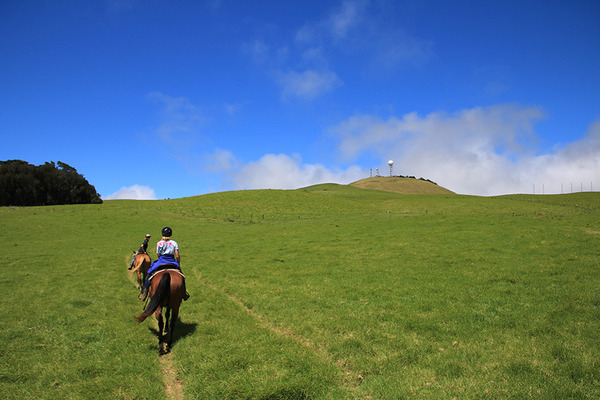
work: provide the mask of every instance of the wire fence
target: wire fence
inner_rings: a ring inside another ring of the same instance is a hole
[[[533,194],[562,194],[582,192],[594,192],[594,186],[593,182],[589,182],[589,187],[587,183],[580,182],[579,184],[570,182],[572,183],[567,184],[561,183],[560,186],[560,192],[558,191],[556,186],[553,185],[547,189],[545,184],[538,185],[532,184]]]

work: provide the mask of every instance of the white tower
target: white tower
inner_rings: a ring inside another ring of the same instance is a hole
[[[393,165],[394,161],[393,160],[389,160],[388,163],[390,170],[390,178],[392,175]]]

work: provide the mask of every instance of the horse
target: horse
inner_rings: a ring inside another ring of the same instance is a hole
[[[174,327],[177,320],[182,299],[185,293],[184,285],[183,281],[184,277],[179,270],[171,269],[167,269],[158,272],[154,275],[149,290],[150,301],[143,313],[136,317],[138,324],[154,313],[158,321],[159,351],[161,355],[165,354],[169,352],[172,344]],[[166,308],[165,318],[166,322],[166,327],[163,321],[162,308]]]
[[[130,272],[132,273],[137,272],[137,287],[140,292],[144,291],[143,290],[144,284],[147,274],[147,272],[151,265],[151,259],[147,253],[138,253],[134,252],[135,256],[133,263],[133,267]]]

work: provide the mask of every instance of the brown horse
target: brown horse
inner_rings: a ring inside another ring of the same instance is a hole
[[[133,262],[133,267],[130,272],[132,273],[137,272],[137,281],[138,285],[137,286],[138,290],[143,291],[143,287],[147,274],[147,272],[151,265],[151,259],[147,253],[140,253],[134,252],[136,255]]]
[[[164,354],[168,353],[172,344],[174,327],[178,317],[180,305],[185,292],[183,280],[183,276],[178,270],[170,269],[159,271],[153,278],[149,289],[150,301],[143,313],[136,317],[139,324],[154,313],[158,321],[159,353]],[[165,318],[166,320],[166,328],[163,321],[162,308],[166,308]]]

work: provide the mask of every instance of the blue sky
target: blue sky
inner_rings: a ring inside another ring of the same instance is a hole
[[[178,198],[220,191],[258,188],[289,189],[327,182],[346,184],[369,176],[379,168],[382,175],[389,175],[388,160],[394,160],[393,174],[428,178],[460,194],[485,195],[600,190],[600,1],[435,1],[423,0],[273,1],[59,0],[37,1],[0,1],[0,160],[21,159],[36,165],[49,161],[62,161],[76,168],[106,198]]]

